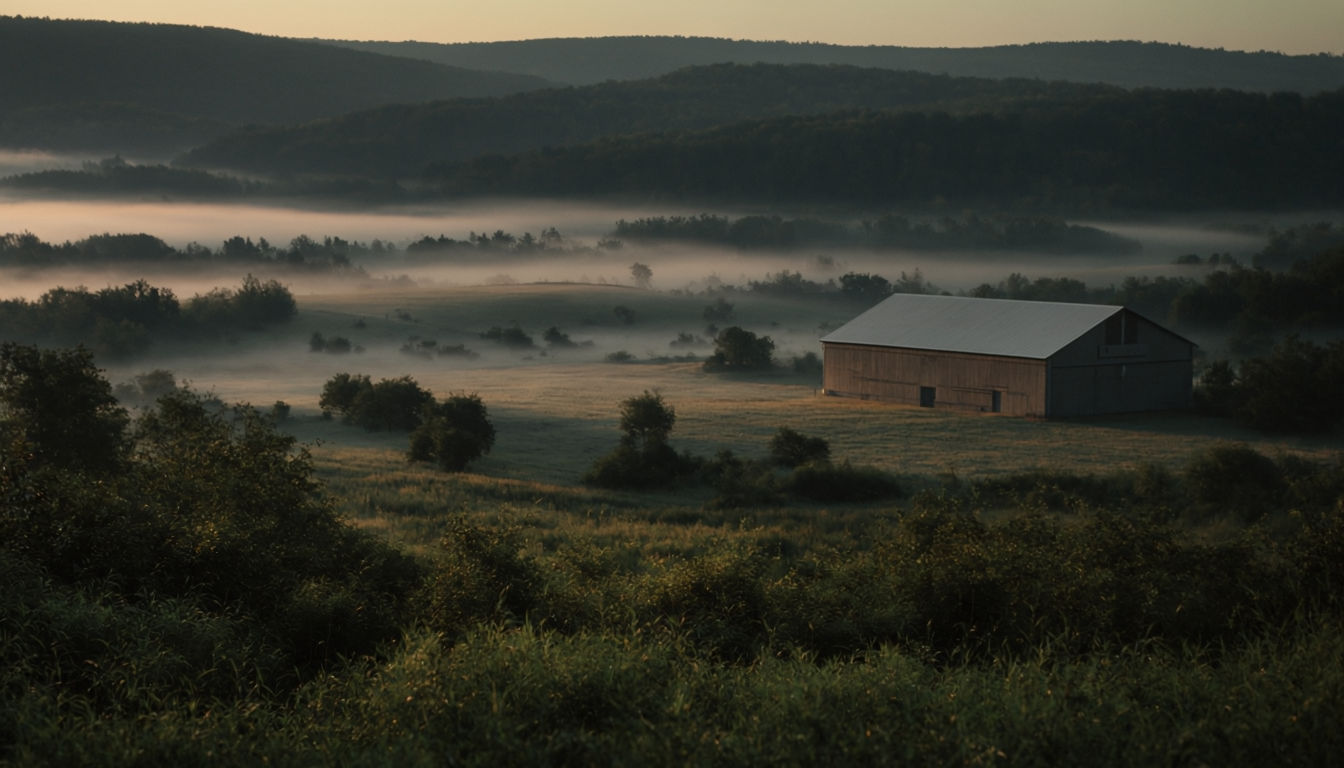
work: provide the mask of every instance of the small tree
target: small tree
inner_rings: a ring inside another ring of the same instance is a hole
[[[774,341],[769,337],[757,335],[738,326],[732,326],[719,332],[715,340],[716,350],[704,364],[705,370],[748,370],[769,369],[773,364]]]
[[[809,437],[787,427],[781,427],[770,441],[769,449],[771,460],[776,465],[791,468],[814,462],[824,462],[829,460],[830,452],[828,441],[818,437]]]
[[[356,398],[363,391],[372,387],[372,382],[367,375],[360,374],[338,373],[325,383],[319,401],[319,405],[325,413],[336,412],[349,419]]]
[[[419,386],[417,382],[408,375],[393,379],[385,379],[359,392],[346,418],[370,431],[410,431],[420,426],[423,410],[434,401],[432,394]]]
[[[637,262],[631,265],[630,270],[631,274],[636,286],[642,289],[646,289],[650,287],[652,274],[651,268],[644,264]]]
[[[583,477],[583,482],[593,485],[614,488],[646,488],[666,485],[694,470],[694,461],[678,454],[668,445],[667,439],[675,420],[675,410],[664,402],[660,394],[646,391],[641,395],[622,401],[620,427],[623,434],[616,449],[596,461]]]
[[[491,451],[495,440],[495,430],[488,418],[487,410],[480,398],[474,393],[470,395],[453,395],[443,402],[427,404],[422,414],[420,426],[413,431],[410,437],[409,458],[414,461],[434,461],[444,470],[453,472],[462,471],[472,461]]]
[[[642,395],[629,398],[621,403],[620,427],[623,433],[622,442],[646,454],[660,446],[665,446],[676,419],[674,408],[666,404],[660,393],[645,391]]]
[[[73,470],[109,471],[119,467],[126,459],[128,415],[114,397],[112,388],[95,366],[90,352],[82,347],[74,350],[40,350],[35,347],[6,343],[0,346],[0,433],[18,436],[30,445],[35,463]]]

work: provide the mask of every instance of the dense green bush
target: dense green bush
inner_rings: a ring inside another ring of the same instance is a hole
[[[490,451],[495,442],[495,430],[488,418],[487,409],[478,395],[451,395],[444,401],[425,405],[420,424],[410,435],[409,458],[414,461],[433,461],[446,471],[461,471],[471,462]]]
[[[772,462],[779,466],[792,468],[812,462],[824,462],[829,460],[830,454],[829,443],[822,438],[805,436],[787,427],[781,427],[771,439],[769,445],[769,453]]]
[[[89,457],[55,455],[36,449],[51,442],[46,434],[26,428],[25,422],[59,423],[52,415],[5,406],[0,455],[0,559],[41,582],[33,600],[57,601],[87,618],[83,629],[67,629],[85,642],[132,648],[143,621],[172,624],[169,614],[184,616],[183,637],[194,655],[172,674],[183,675],[214,653],[233,655],[240,664],[274,655],[289,670],[312,670],[339,657],[371,653],[400,633],[408,597],[420,580],[419,566],[396,550],[344,524],[318,490],[308,452],[297,448],[293,438],[275,431],[274,419],[249,408],[220,409],[213,400],[179,388],[164,395],[129,428],[124,412],[110,409],[110,389],[88,363],[87,353],[34,353],[25,347],[8,350],[35,364],[21,374],[30,384],[77,372],[84,385],[66,387],[61,418],[72,424],[99,424],[107,439],[80,443]],[[40,654],[23,658],[40,675],[57,674],[64,662]],[[109,621],[104,614],[124,604],[133,607],[126,622]],[[162,628],[142,643],[151,656],[161,639]],[[211,637],[191,639],[198,629]],[[236,675],[262,674],[259,667]],[[283,684],[284,673],[268,684]]]
[[[426,407],[433,403],[433,396],[409,376],[381,380],[374,384],[367,375],[340,373],[327,380],[318,403],[324,411],[340,413],[346,422],[373,431],[411,431],[420,426]]]
[[[1193,510],[1200,517],[1228,515],[1250,521],[1281,508],[1286,500],[1287,485],[1281,469],[1273,460],[1244,445],[1223,445],[1210,448],[1195,456],[1185,468],[1184,478]]]
[[[715,351],[704,363],[705,370],[716,371],[757,370],[768,369],[773,366],[773,358],[774,342],[770,337],[757,335],[738,326],[732,326],[719,332],[715,339]]]
[[[900,483],[889,474],[873,467],[855,466],[844,460],[837,464],[825,461],[818,461],[797,466],[783,481],[782,486],[785,491],[795,496],[817,501],[854,502],[882,500],[899,498],[904,494]]]
[[[119,468],[126,457],[125,430],[129,418],[113,395],[112,388],[93,364],[92,355],[86,350],[40,350],[34,347],[5,343],[0,346],[0,433],[27,445],[34,464],[69,470],[106,472]]]
[[[693,458],[679,454],[666,443],[676,419],[675,409],[665,403],[660,393],[645,391],[642,395],[630,397],[621,403],[620,427],[622,435],[616,449],[597,460],[583,476],[582,482],[599,487],[616,488],[650,488],[669,485],[694,471],[697,463]]]

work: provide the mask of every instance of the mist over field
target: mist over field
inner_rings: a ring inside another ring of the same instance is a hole
[[[539,255],[451,256],[429,260],[397,257],[356,261],[371,280],[449,286],[552,282],[630,284],[629,266],[637,260],[653,268],[651,287],[658,290],[697,290],[724,285],[741,285],[787,269],[822,283],[848,272],[871,272],[892,279],[918,271],[937,288],[954,292],[997,281],[1016,271],[1031,277],[1068,277],[1102,285],[1131,276],[1180,274],[1172,262],[1182,254],[1226,253],[1244,263],[1265,244],[1264,229],[1308,217],[1253,215],[1168,218],[1159,221],[1079,222],[1138,241],[1142,247],[1133,253],[1117,254],[949,249],[935,250],[817,247],[778,252],[685,244],[622,243],[619,248],[597,248],[619,221],[655,215],[694,215],[698,209],[663,205],[610,205],[548,201],[493,200],[407,207],[389,206],[367,209],[180,202],[10,199],[0,202],[0,232],[29,232],[50,243],[72,242],[94,234],[147,233],[178,249],[194,243],[213,248],[237,235],[282,246],[299,236],[336,237],[365,244],[378,240],[404,252],[406,245],[428,236],[466,240],[471,233],[538,234],[553,227],[564,239],[567,250]],[[221,280],[237,280],[230,266],[179,265],[150,275],[140,266],[109,264],[44,270],[0,272],[0,298],[35,298],[53,285],[97,287],[144,278],[185,295],[210,290]],[[351,285],[347,278],[288,273],[281,276],[299,294],[343,292]]]

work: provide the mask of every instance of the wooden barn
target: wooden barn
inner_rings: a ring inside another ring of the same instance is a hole
[[[1023,416],[1062,417],[1184,408],[1191,404],[1193,343],[1130,310],[1116,306],[895,294],[821,339],[824,352],[824,393],[939,408],[956,408]]]

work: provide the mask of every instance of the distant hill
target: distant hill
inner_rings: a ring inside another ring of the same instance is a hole
[[[0,17],[0,146],[116,150],[180,149],[235,126],[302,122],[390,103],[411,103],[451,98],[494,96],[547,86],[548,81],[527,75],[474,71],[440,64],[223,29],[168,25]]]
[[[702,129],[753,119],[864,109],[966,112],[989,111],[1032,102],[1084,101],[1125,93],[1115,87],[1035,81],[962,78],[848,66],[723,64],[689,68],[659,78],[526,92],[496,99],[459,100],[430,104],[389,106],[300,126],[256,129],[225,137],[189,152],[180,162],[190,165],[266,173],[293,172],[393,177],[419,175],[429,164],[460,161],[483,155],[516,153],[537,149],[572,145],[620,135]]]
[[[461,67],[522,73],[577,85],[655,77],[683,67],[717,63],[840,64],[972,77],[1019,78],[1105,83],[1120,86],[1186,89],[1213,88],[1263,92],[1290,91],[1310,94],[1344,87],[1344,57],[1216,50],[1177,45],[1128,41],[1047,43],[975,48],[924,48],[889,46],[845,46],[816,43],[764,42],[697,37],[608,37],[540,39],[508,42],[440,44],[417,42],[321,41],[353,49],[411,57]]]
[[[1073,214],[1232,209],[1333,208],[1344,204],[1344,91],[1308,97],[1284,93],[1268,95],[1229,91],[1122,91],[1105,98],[1025,105],[997,113],[954,115],[937,112],[850,112],[749,121],[703,131],[620,137],[575,147],[554,148],[508,157],[492,156],[433,169],[426,175],[445,195],[612,198],[722,202],[894,205],[950,210],[972,207],[1065,212]]]

